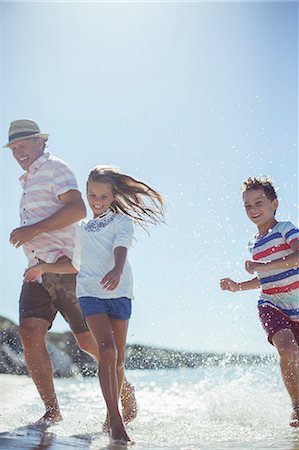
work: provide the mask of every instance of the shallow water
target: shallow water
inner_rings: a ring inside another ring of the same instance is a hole
[[[299,429],[293,429],[287,425],[291,411],[289,400],[281,382],[278,367],[274,365],[266,365],[235,367],[224,367],[204,367],[196,369],[184,369],[149,371],[128,371],[127,376],[135,385],[139,407],[139,416],[128,428],[128,433],[136,443],[134,450],[154,449],[158,450],[229,449],[254,449],[299,450]],[[94,450],[108,449],[108,438],[100,432],[105,413],[104,403],[99,391],[97,378],[86,378],[79,377],[71,379],[56,379],[55,383],[64,419],[62,423],[48,430],[48,434],[34,437],[34,446],[28,440],[26,432],[19,432],[20,449],[61,449],[82,448]],[[0,375],[1,413],[0,432],[7,431],[17,432],[19,428],[36,419],[43,414],[43,408],[31,380],[24,376]],[[0,448],[17,448],[9,445],[11,441],[5,441],[5,447],[0,442]],[[44,439],[43,444],[35,441]]]

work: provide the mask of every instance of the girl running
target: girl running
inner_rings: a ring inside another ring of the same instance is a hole
[[[132,243],[134,231],[133,222],[142,226],[163,222],[164,214],[164,201],[161,195],[148,185],[110,167],[98,166],[90,172],[87,182],[87,199],[93,214],[93,218],[81,221],[78,228],[73,258],[71,262],[49,264],[43,263],[28,269],[24,276],[26,282],[36,281],[44,272],[59,273],[77,273],[77,294],[82,312],[89,328],[98,346],[100,357],[99,372],[99,381],[107,407],[108,415],[105,423],[110,429],[113,443],[127,444],[131,441],[126,431],[119,409],[119,397],[124,375],[124,357],[128,324],[131,313],[131,301],[133,297],[131,268],[126,255]]]

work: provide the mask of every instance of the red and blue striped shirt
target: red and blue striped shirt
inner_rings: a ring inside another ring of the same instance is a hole
[[[261,305],[267,305],[278,309],[292,320],[299,321],[299,267],[273,270],[266,272],[257,272],[261,288],[260,298],[258,304]],[[293,252],[290,245],[295,240],[299,239],[299,229],[287,220],[276,224],[266,235],[261,238],[254,237],[249,243],[249,249],[252,255],[252,260],[262,262],[271,261],[285,257]]]

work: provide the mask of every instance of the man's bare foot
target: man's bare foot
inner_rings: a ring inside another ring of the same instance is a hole
[[[291,417],[290,422],[290,426],[295,427],[299,427],[299,405],[298,407],[294,407]]]
[[[121,394],[122,414],[123,420],[126,425],[135,419],[137,415],[138,409],[135,394],[135,390],[133,386],[126,380],[124,380],[122,387]]]
[[[56,424],[63,420],[59,410],[55,409],[49,409],[42,417],[33,424],[36,427],[38,427],[42,428],[51,426]]]

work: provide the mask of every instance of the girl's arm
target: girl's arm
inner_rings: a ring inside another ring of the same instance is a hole
[[[232,280],[229,278],[225,278],[220,280],[220,286],[222,290],[227,290],[233,292],[255,289],[256,289],[260,288],[260,284],[258,279],[257,277],[253,278],[253,279],[241,282],[236,282]]]
[[[67,262],[55,263],[42,263],[32,267],[26,270],[24,274],[24,282],[33,282],[37,280],[41,276],[45,273],[58,273],[62,274],[79,273],[74,267],[70,261]]]
[[[125,264],[127,253],[127,249],[128,248],[119,246],[114,249],[114,256],[115,264],[113,269],[107,273],[100,283],[104,289],[109,290],[113,290],[118,286],[123,269]]]
[[[290,269],[299,267],[299,240],[294,240],[296,241],[290,243],[290,246],[293,251],[293,253],[282,258],[276,260],[265,262],[245,261],[245,268],[248,272],[252,274],[256,271],[262,272],[266,272],[270,270],[283,269]]]

